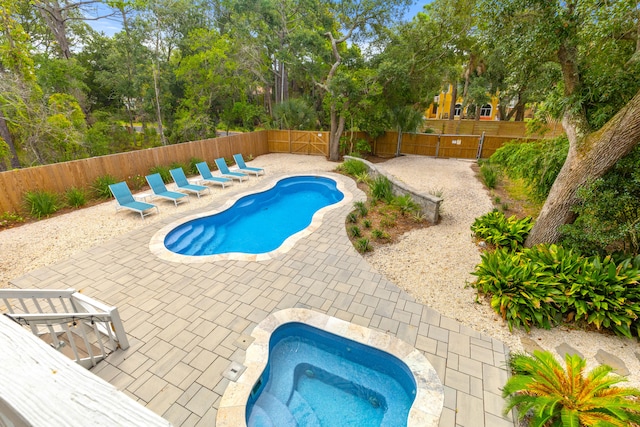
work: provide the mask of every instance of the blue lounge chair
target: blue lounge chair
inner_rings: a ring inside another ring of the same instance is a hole
[[[168,191],[159,173],[156,173],[151,175],[147,175],[146,179],[152,190],[155,196],[165,199],[173,201],[176,206],[180,202],[189,201],[189,196],[186,194],[172,191]]]
[[[109,185],[109,188],[116,200],[116,212],[121,209],[125,209],[140,213],[143,220],[145,216],[150,214],[152,209],[156,208],[156,213],[160,213],[158,207],[152,204],[138,201],[135,200],[126,182],[122,182]]]
[[[190,184],[182,168],[170,169],[170,173],[175,182],[178,189],[183,190],[187,192],[194,193],[200,198],[200,193],[206,191],[210,192],[210,189],[206,186]]]
[[[196,163],[196,166],[202,178],[200,182],[205,183],[210,183],[222,185],[223,188],[225,188],[225,185],[233,181],[229,178],[213,176],[206,162]]]
[[[263,168],[251,167],[247,166],[244,161],[242,154],[234,154],[233,157],[239,170],[239,171],[247,173],[252,173],[256,175],[257,178],[260,174],[265,174],[265,170]]]
[[[222,176],[231,178],[232,179],[237,179],[241,182],[248,176],[243,173],[230,171],[228,167],[224,158],[219,158],[215,159],[215,163],[222,175]]]

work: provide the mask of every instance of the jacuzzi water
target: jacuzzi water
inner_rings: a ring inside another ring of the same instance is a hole
[[[343,200],[344,194],[336,188],[336,182],[329,178],[314,176],[297,176],[280,180],[274,187],[266,191],[249,195],[237,200],[230,208],[218,213],[184,223],[168,233],[164,241],[165,247],[175,253],[197,256],[230,253],[262,254],[275,250],[289,237],[309,226],[314,215],[318,210]]]
[[[267,366],[252,391],[246,406],[246,419],[248,427],[278,427],[301,426],[309,427],[380,426],[406,426],[409,412],[416,393],[416,383],[410,369],[396,357],[379,350],[301,323],[291,322],[278,327],[271,336],[269,359]]]

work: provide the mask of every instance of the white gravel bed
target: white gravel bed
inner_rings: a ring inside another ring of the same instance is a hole
[[[520,339],[527,336],[545,349],[555,352],[556,347],[565,342],[588,358],[588,370],[597,365],[595,354],[601,349],[622,359],[631,374],[627,386],[640,387],[640,362],[635,353],[640,353],[638,341],[599,334],[558,328],[548,331],[535,329],[529,334],[519,330],[509,331],[506,325],[484,301],[478,301],[474,290],[466,285],[474,279],[470,273],[480,260],[480,252],[472,240],[470,226],[475,218],[492,209],[490,197],[474,176],[469,160],[437,159],[419,156],[405,156],[375,165],[419,190],[439,195],[444,198],[439,225],[407,233],[397,244],[378,249],[365,257],[378,270],[420,302],[480,332],[504,341],[513,351],[524,351]],[[160,215],[152,214],[142,221],[138,214],[122,211],[116,214],[112,201],[0,232],[0,288],[9,286],[8,281],[33,270],[65,260],[75,253],[93,247],[132,230],[159,221],[167,216],[223,201],[227,190],[212,186],[212,195],[205,195],[201,199],[191,196],[191,202],[174,207],[171,202],[156,200],[160,208]],[[326,161],[325,157],[284,154],[269,154],[257,157],[250,165],[266,168],[268,174],[283,172],[298,173],[334,170],[338,164]],[[248,189],[262,179],[251,178],[248,183],[236,184]]]

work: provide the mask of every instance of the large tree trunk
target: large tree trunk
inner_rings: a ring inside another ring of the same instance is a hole
[[[338,114],[337,109],[335,103],[332,103],[331,108],[330,140],[329,145],[329,161],[338,161],[340,158],[340,139],[344,130],[345,122],[345,117]]]
[[[581,134],[580,129],[584,129],[583,125],[574,121],[583,119],[580,115],[576,116],[567,113],[562,121],[570,142],[568,156],[558,176],[551,189],[546,202],[526,242],[526,246],[530,247],[540,243],[556,243],[560,237],[559,227],[570,222],[575,218],[572,208],[577,203],[577,192],[579,188],[591,180],[602,176],[620,159],[630,153],[640,141],[640,91],[604,126],[599,131],[585,135]]]
[[[449,111],[449,115],[448,120],[454,120],[455,116],[455,109],[457,98],[457,82],[452,83],[451,99]]]

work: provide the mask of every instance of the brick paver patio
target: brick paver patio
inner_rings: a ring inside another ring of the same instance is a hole
[[[219,401],[229,381],[222,374],[234,360],[242,364],[252,329],[269,314],[284,308],[304,307],[394,335],[421,350],[433,365],[445,387],[445,401],[440,423],[441,427],[512,427],[515,423],[502,415],[504,403],[499,391],[507,380],[506,359],[508,350],[503,343],[479,333],[421,304],[375,271],[353,247],[346,234],[344,220],[353,205],[347,204],[326,213],[320,228],[297,243],[292,250],[269,261],[225,261],[197,264],[179,264],[159,259],[149,251],[149,240],[156,231],[177,218],[147,226],[53,266],[36,270],[11,282],[19,288],[74,288],[96,299],[119,308],[131,345],[128,350],[116,352],[92,371],[176,426],[214,426]],[[365,198],[352,181],[336,175],[354,195],[354,200]],[[227,196],[246,191],[248,187],[236,186]]]

